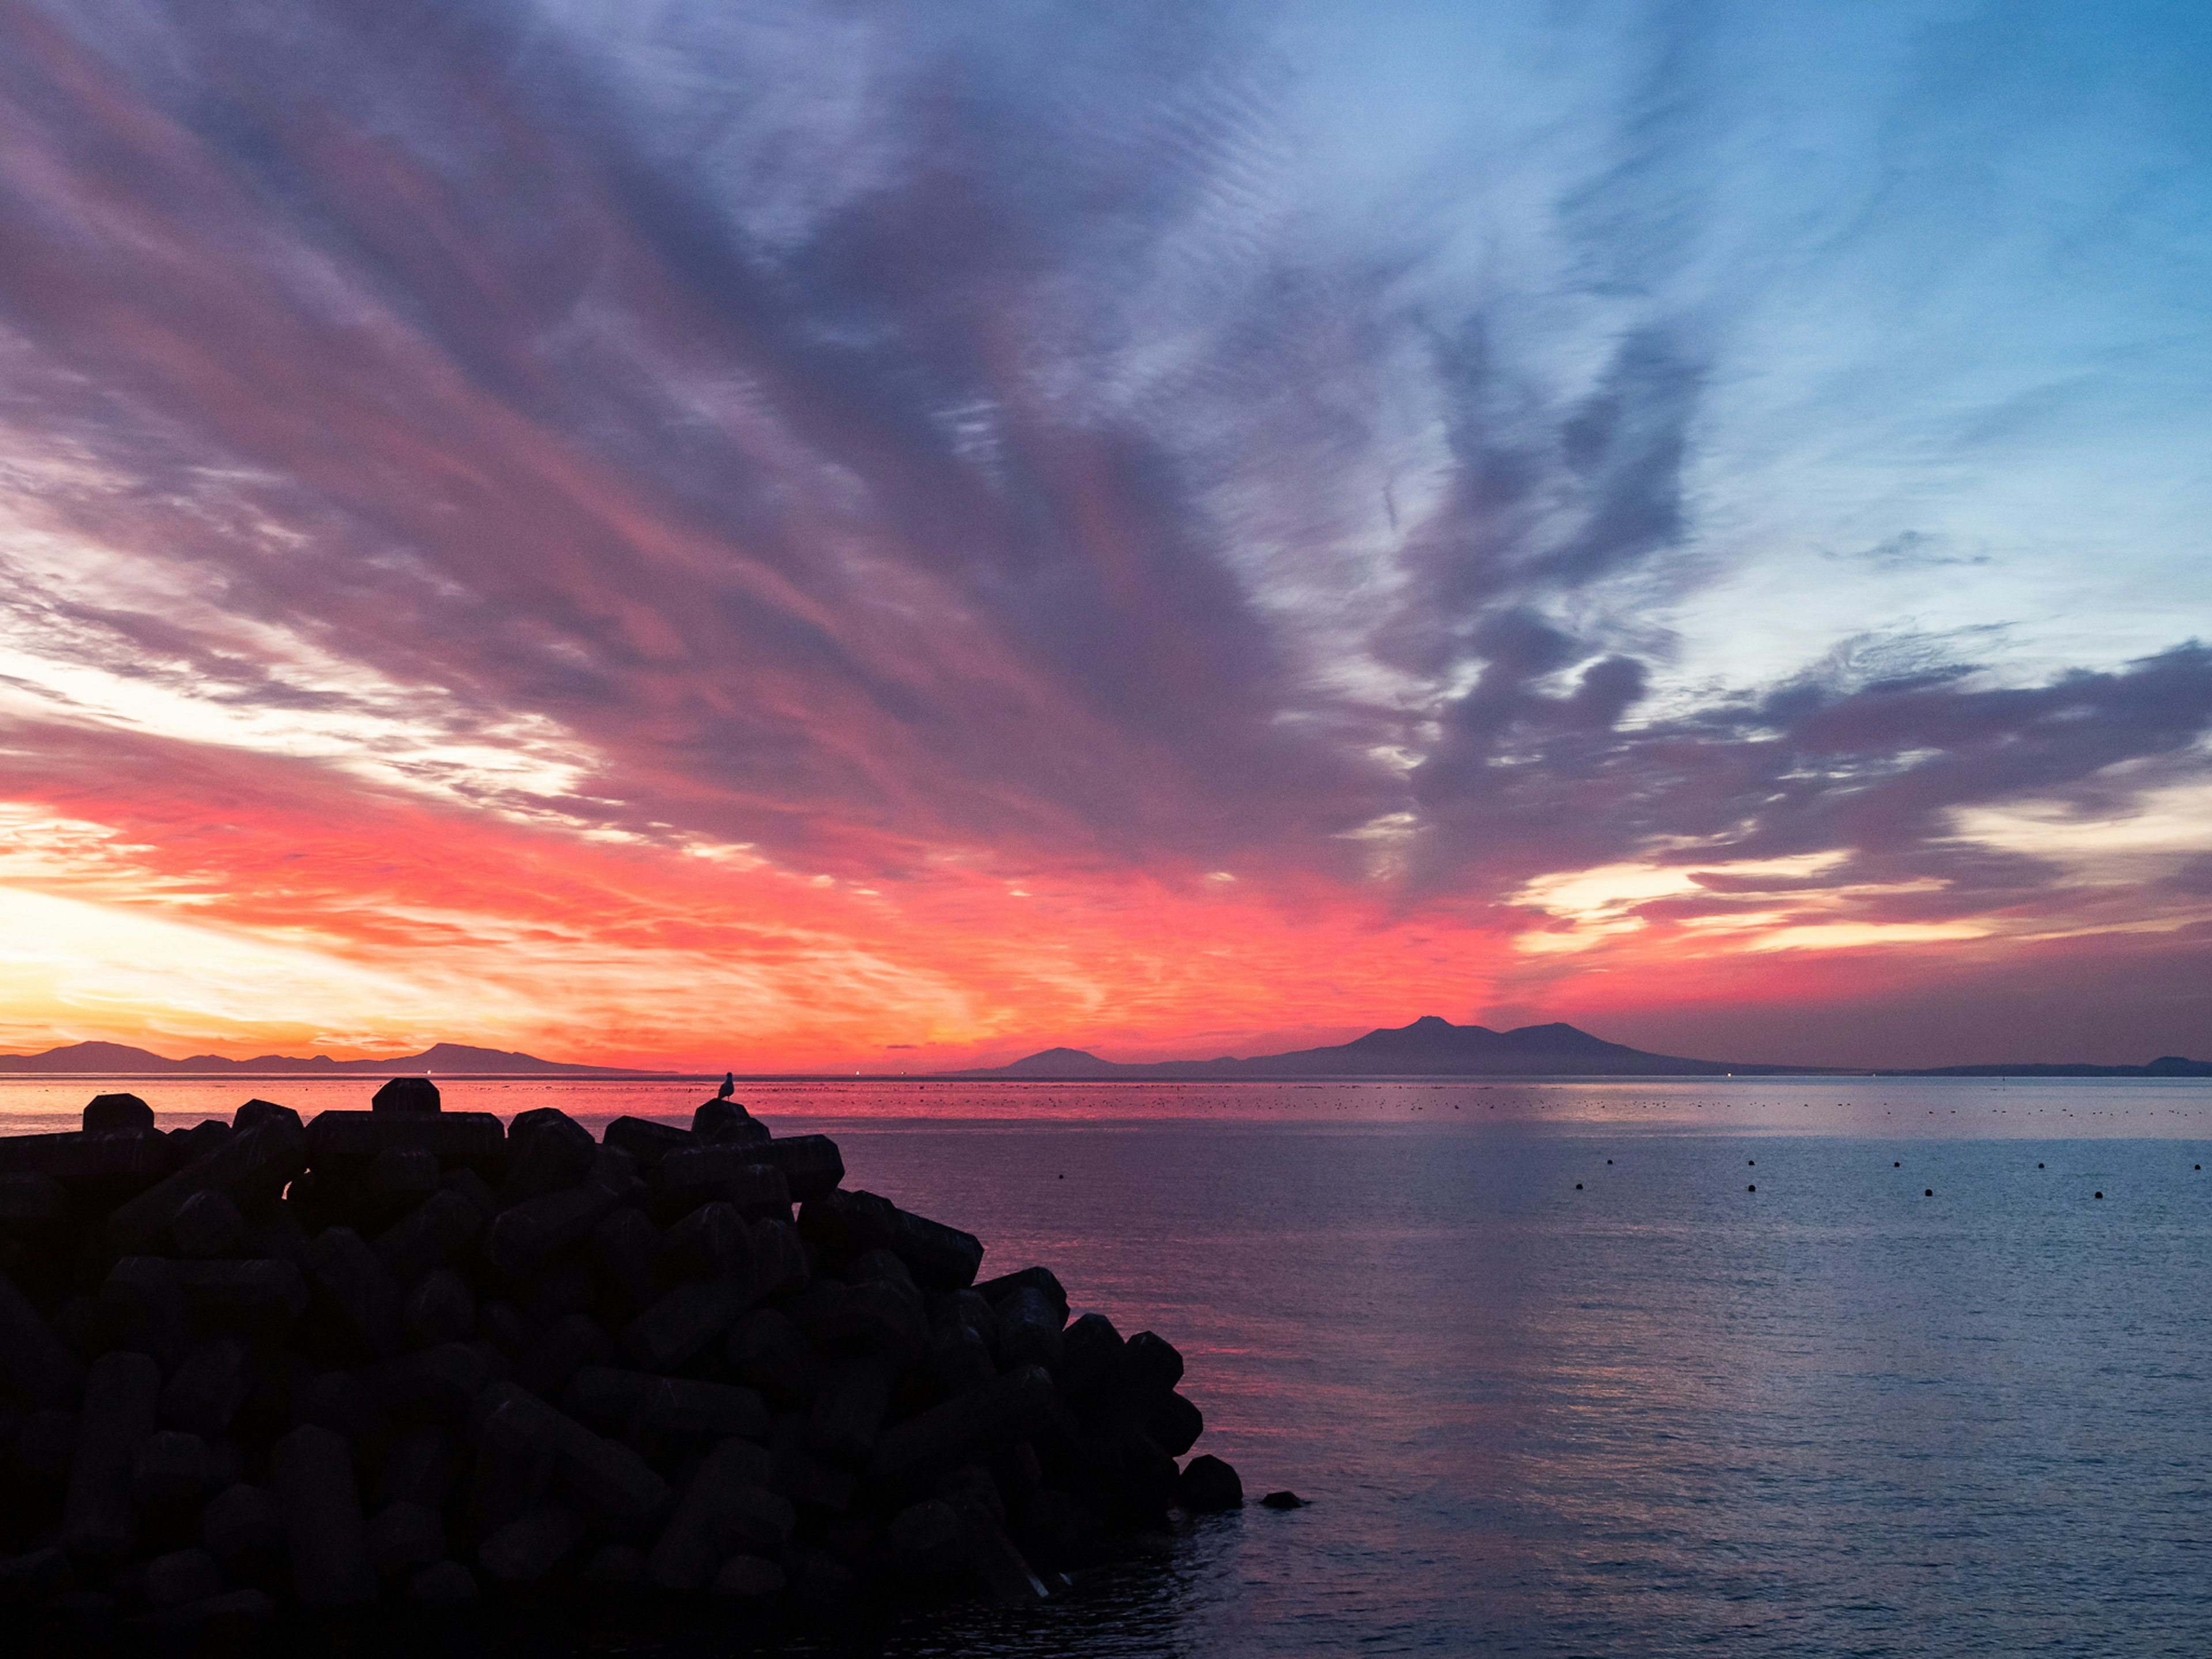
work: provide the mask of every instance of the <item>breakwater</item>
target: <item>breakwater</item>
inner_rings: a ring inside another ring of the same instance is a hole
[[[447,1113],[427,1079],[387,1083],[368,1111],[325,1111],[309,1122],[270,1102],[166,1134],[135,1096],[96,1097],[76,1133],[0,1139],[0,1446],[7,1454],[0,1600],[52,1620],[206,1626],[586,1595],[720,1602],[746,1619],[810,1620],[889,1601],[966,1593],[1034,1601],[1170,1515],[1241,1504],[1235,1472],[1191,1450],[1203,1425],[1170,1342],[1070,1311],[1063,1286],[1042,1266],[984,1279],[975,1237],[846,1186],[837,1145],[822,1135],[777,1137],[732,1100],[707,1102],[687,1127],[629,1116],[592,1135],[562,1112]]]

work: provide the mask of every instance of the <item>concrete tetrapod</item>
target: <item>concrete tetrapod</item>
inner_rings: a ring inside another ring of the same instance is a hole
[[[815,1620],[949,1594],[1028,1602],[1174,1519],[1242,1501],[1235,1471],[1190,1451],[1206,1425],[1172,1344],[1071,1310],[1060,1278],[1042,1266],[981,1279],[982,1237],[844,1184],[842,1152],[828,1136],[777,1137],[732,1100],[610,1124],[603,1140],[566,1112],[446,1113],[427,1079],[384,1087],[371,1109],[300,1116],[273,1102],[166,1134],[137,1097],[101,1097],[78,1132],[0,1139],[0,1406],[12,1471],[0,1522],[0,1601],[33,1626],[115,1617],[215,1633],[388,1607],[444,1619],[462,1607],[597,1596],[696,1597],[723,1620]]]

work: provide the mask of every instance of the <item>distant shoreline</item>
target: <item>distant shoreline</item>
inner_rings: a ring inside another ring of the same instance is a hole
[[[1044,1048],[1004,1065],[939,1071],[864,1070],[741,1074],[747,1085],[848,1081],[1103,1083],[1595,1081],[1678,1079],[1957,1077],[1991,1079],[2212,1078],[2212,1062],[2168,1054],[2136,1066],[2081,1062],[1996,1062],[1922,1067],[1796,1066],[1741,1060],[1711,1060],[1657,1054],[1609,1042],[1559,1021],[1500,1031],[1425,1015],[1402,1028],[1379,1028],[1344,1044],[1247,1057],[1118,1063],[1069,1046]],[[685,1073],[550,1060],[521,1052],[441,1041],[416,1054],[348,1060],[268,1053],[240,1060],[205,1054],[173,1060],[134,1045],[88,1040],[33,1054],[0,1054],[0,1075],[153,1079],[193,1077],[296,1079],[424,1077],[496,1080],[570,1079],[654,1084],[716,1083],[723,1072]]]

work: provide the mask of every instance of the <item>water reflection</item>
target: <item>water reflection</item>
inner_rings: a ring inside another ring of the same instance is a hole
[[[2014,1096],[1941,1085],[1910,1097],[1871,1079],[1839,1109],[1960,1113],[1972,1132],[1806,1134],[1765,1081],[1680,1096],[1658,1121],[1645,1095],[1560,1091],[1556,1119],[1431,1113],[1437,1094],[1379,1091],[1337,1118],[1258,1123],[1245,1105],[1205,1121],[1139,1115],[1064,1089],[1029,1120],[921,1121],[847,1087],[756,1104],[787,1127],[829,1127],[842,1139],[851,1182],[981,1232],[996,1271],[1041,1260],[1125,1332],[1156,1328],[1182,1346],[1212,1449],[1237,1464],[1251,1492],[1286,1485],[1317,1501],[1288,1515],[1255,1510],[1191,1528],[1159,1560],[1103,1571],[1060,1602],[1023,1613],[951,1607],[779,1650],[827,1655],[1301,1655],[1525,1652],[1949,1653],[2212,1650],[2200,1549],[2212,1409],[2212,1318],[2201,1291],[2212,1264],[2205,1146],[2174,1139],[2016,1139]],[[2201,1121],[2212,1088],[2039,1085],[2037,1111],[2090,1124]],[[617,1619],[507,1636],[526,1651],[732,1652],[720,1626],[648,1632]],[[663,1097],[628,1085],[565,1091],[457,1086],[455,1107],[551,1104],[603,1117]],[[146,1089],[193,1117],[240,1089]],[[303,1110],[349,1100],[319,1085],[290,1091]]]
[[[1601,1079],[1535,1083],[1426,1080],[1221,1084],[971,1082],[921,1083],[901,1079],[742,1084],[738,1094],[757,1115],[796,1124],[969,1121],[1138,1123],[1192,1119],[1229,1123],[1408,1127],[1474,1133],[1540,1125],[1573,1131],[1875,1135],[1888,1138],[2201,1137],[2212,1133],[2212,1082],[2183,1079],[2045,1079],[1823,1078],[1775,1079]],[[170,1076],[143,1079],[0,1077],[0,1118],[12,1133],[75,1127],[84,1100],[100,1087],[127,1087],[151,1102],[165,1127],[230,1115],[251,1094],[278,1100],[304,1112],[366,1107],[376,1079],[349,1077],[222,1078]],[[712,1086],[697,1082],[441,1078],[447,1109],[514,1113],[551,1103],[593,1121],[628,1114],[685,1118]]]

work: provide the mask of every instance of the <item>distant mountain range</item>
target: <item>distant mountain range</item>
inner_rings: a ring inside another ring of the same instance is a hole
[[[1120,1064],[1070,1047],[1046,1048],[1004,1066],[936,1074],[958,1078],[1074,1080],[1121,1078],[1158,1080],[1406,1076],[1464,1077],[1884,1075],[2036,1078],[2144,1077],[2212,1078],[2212,1062],[2167,1056],[2139,1066],[2033,1063],[1988,1064],[1914,1070],[1802,1066],[1699,1060],[1651,1053],[1605,1041],[1563,1022],[1499,1030],[1426,1016],[1402,1028],[1380,1028],[1345,1044],[1246,1058]],[[203,1054],[174,1060],[134,1046],[94,1042],[67,1045],[37,1054],[0,1055],[0,1075],[86,1073],[115,1076],[179,1074],[538,1075],[677,1078],[690,1074],[556,1062],[516,1052],[441,1042],[416,1054],[382,1060],[334,1060],[326,1056],[267,1055],[240,1060]]]
[[[1653,1054],[1607,1042],[1561,1022],[1498,1031],[1481,1025],[1460,1025],[1428,1015],[1404,1027],[1378,1029],[1345,1044],[1255,1057],[1128,1064],[1108,1061],[1085,1051],[1065,1048],[1048,1048],[1001,1066],[956,1073],[966,1077],[1099,1079],[1274,1079],[1328,1076],[1782,1075],[1807,1073],[1820,1068],[1705,1060]]]
[[[1128,1064],[1110,1061],[1069,1047],[1048,1048],[1004,1066],[953,1073],[963,1077],[1082,1080],[1113,1078],[1171,1079],[1404,1076],[1499,1077],[1574,1076],[1754,1076],[1869,1074],[1873,1068],[1800,1066],[1700,1060],[1655,1054],[1607,1042],[1561,1022],[1499,1030],[1426,1016],[1402,1028],[1380,1028],[1345,1044],[1255,1057]],[[1878,1075],[2050,1077],[2212,1077],[2212,1063],[2168,1056],[2140,1066],[2023,1064],[1955,1066],[1918,1071],[1881,1070]]]
[[[305,1058],[269,1054],[240,1061],[210,1054],[173,1060],[133,1046],[100,1042],[70,1044],[36,1054],[0,1056],[0,1074],[99,1073],[112,1075],[194,1074],[541,1074],[651,1077],[669,1074],[546,1060],[522,1053],[441,1042],[419,1054],[390,1059],[337,1060],[319,1054]]]

